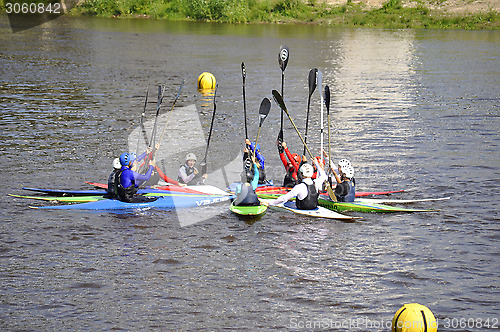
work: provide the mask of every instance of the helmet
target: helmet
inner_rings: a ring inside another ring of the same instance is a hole
[[[186,161],[191,160],[192,160],[196,161],[197,159],[196,155],[193,153],[188,153],[186,156]]]
[[[348,165],[350,166],[352,165],[350,161],[346,159],[341,159],[338,163],[338,165],[342,168]]]
[[[347,165],[342,167],[342,172],[347,178],[352,179],[352,178],[354,175],[354,169],[351,165]]]
[[[121,165],[120,158],[116,158],[113,160],[113,164],[112,164],[114,169],[120,169],[121,167]]]
[[[309,164],[304,164],[300,167],[299,171],[301,172],[302,176],[306,178],[310,178],[313,176],[314,172],[314,171],[313,167]]]
[[[255,145],[255,142],[252,142],[250,146],[252,150],[256,151],[260,151],[260,145],[258,144]]]
[[[120,156],[119,161],[120,159],[120,164],[123,166],[128,166],[135,161],[136,157],[134,153],[122,153]]]
[[[293,153],[292,156],[294,160],[298,163],[302,162],[301,161],[301,158],[300,157],[297,153]]]

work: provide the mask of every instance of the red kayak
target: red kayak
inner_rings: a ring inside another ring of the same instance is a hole
[[[261,186],[256,189],[257,194],[258,193],[265,194],[284,194],[291,190],[291,188],[282,187],[266,186]],[[386,195],[396,193],[404,192],[404,190],[398,190],[396,191],[388,191],[366,192],[357,192],[356,190],[355,196],[358,197],[364,197],[372,195]]]

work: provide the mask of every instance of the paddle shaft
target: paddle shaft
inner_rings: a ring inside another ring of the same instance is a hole
[[[170,112],[165,124],[158,144],[160,145],[163,139],[164,135],[166,131],[167,125],[169,121],[170,115],[171,115],[175,105],[182,91],[184,83],[184,80],[183,80],[176,96],[171,107]]]
[[[210,143],[213,126],[216,112],[216,93],[218,88],[218,84],[217,82],[214,92],[213,102],[214,108],[210,126],[206,149],[204,158],[200,164],[201,165],[203,166],[203,170],[202,173],[205,173],[206,169],[206,162],[208,154],[209,146]]]
[[[310,70],[308,78],[309,92],[307,109],[306,120],[305,133],[304,142],[304,146],[303,155],[305,155],[306,150],[306,146],[308,131],[308,126],[310,110],[310,105],[311,97],[316,87],[317,73],[318,72],[317,68],[314,68]]]
[[[288,111],[280,94],[275,90],[272,91],[272,92],[275,99],[278,104],[283,111],[287,116],[298,135],[304,145],[305,148],[308,152],[311,158],[314,158],[313,155],[307,145],[290,115]]]
[[[136,157],[139,153],[140,135],[141,130],[142,131],[144,135],[146,135],[145,131],[143,131],[144,125],[143,127],[143,121],[145,116],[146,108],[148,100],[148,94],[149,88],[148,86],[146,93],[146,95],[143,110],[141,114],[140,124],[139,128],[139,132],[138,136],[136,152]],[[146,143],[148,141],[147,138],[147,136],[145,136]]]
[[[246,92],[245,88],[246,84],[246,70],[244,64],[244,62],[241,63],[242,75],[242,82],[243,82],[242,86],[244,113],[244,117],[245,135],[245,139],[249,138],[248,137],[247,117],[246,106]]]

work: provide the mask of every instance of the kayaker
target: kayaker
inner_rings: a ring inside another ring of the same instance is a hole
[[[121,169],[117,174],[115,179],[116,193],[119,200],[126,202],[138,202],[143,201],[142,196],[136,196],[140,184],[145,181],[149,180],[152,174],[155,164],[154,159],[149,162],[148,171],[144,175],[136,172],[137,166],[136,157],[134,153],[122,153],[120,156]]]
[[[156,164],[151,177],[147,182],[143,183],[141,187],[153,187],[159,184],[160,179],[164,181],[168,184],[172,184],[178,186],[182,186],[184,185],[172,179],[165,175],[161,169]],[[155,146],[155,150],[152,150],[149,146],[146,151],[146,152],[142,154],[137,157],[138,169],[141,169],[145,163],[140,164],[140,162],[147,156],[150,160],[153,156],[153,152],[158,150],[160,146],[158,142]]]
[[[285,168],[286,173],[283,182],[284,187],[292,188],[294,186],[298,183],[298,173],[300,161],[299,155],[295,153],[292,155],[287,147],[286,141],[281,143],[279,141],[277,145],[278,146],[278,150],[280,158]]]
[[[237,197],[233,202],[233,206],[257,206],[261,204],[256,193],[255,194],[255,189],[257,188],[260,176],[259,175],[259,170],[256,163],[254,158],[252,156],[253,177],[251,182],[246,182],[236,188],[235,193]]]
[[[259,184],[265,184],[266,182],[265,164],[265,160],[264,156],[260,153],[260,145],[249,141],[251,140],[247,139],[245,141],[246,145],[249,150],[255,157],[257,166],[259,169]],[[254,177],[253,176],[248,179],[248,175],[247,178],[250,182],[250,179]]]
[[[115,158],[112,163],[113,169],[112,173],[109,175],[108,180],[107,193],[102,197],[112,199],[117,198],[116,191],[115,182],[116,176],[120,170],[121,168],[120,158]]]
[[[334,192],[338,202],[354,202],[355,196],[355,187],[354,182],[350,180],[353,179],[354,173],[354,168],[350,165],[344,164],[344,166],[339,165],[340,177],[334,169],[333,173],[337,183],[334,187],[335,191]]]
[[[188,153],[185,160],[185,164],[179,168],[178,182],[181,184],[192,185],[203,184],[207,177],[207,174],[200,175],[199,171],[195,166],[197,159],[196,155],[193,153]]]
[[[302,176],[302,182],[294,186],[291,191],[286,194],[279,197],[275,200],[270,202],[269,205],[276,205],[285,202],[294,197],[296,197],[296,208],[303,210],[312,210],[317,208],[319,193],[322,188],[324,182],[327,178],[326,174],[320,166],[315,158],[313,160],[315,165],[318,170],[318,176],[314,181],[312,178],[314,171],[313,166],[307,163],[302,165],[299,170]]]

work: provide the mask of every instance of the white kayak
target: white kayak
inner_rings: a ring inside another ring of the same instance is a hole
[[[351,220],[360,219],[363,217],[356,217],[342,214],[328,209],[320,206],[313,210],[304,210],[298,209],[293,201],[287,201],[289,202],[282,203],[268,207],[274,210],[291,212],[297,214],[311,217],[332,219],[343,220]],[[260,201],[268,203],[274,200],[272,199],[262,199],[261,197]]]

